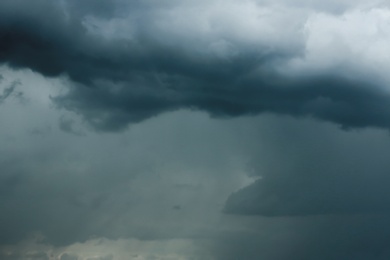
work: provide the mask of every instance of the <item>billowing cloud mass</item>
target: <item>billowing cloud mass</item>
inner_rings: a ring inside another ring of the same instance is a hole
[[[360,127],[371,126],[388,128],[390,112],[388,106],[389,94],[387,88],[389,80],[385,67],[389,65],[388,44],[390,33],[388,27],[390,10],[379,3],[330,3],[327,9],[322,5],[302,1],[287,5],[282,2],[240,1],[175,2],[169,1],[58,1],[6,1],[1,2],[0,37],[0,61],[14,68],[29,68],[48,77],[62,76],[69,79],[69,92],[53,98],[59,106],[82,114],[89,123],[101,130],[119,130],[131,123],[138,122],[163,112],[186,108],[204,110],[215,116],[253,115],[263,112],[271,112],[301,116],[311,116],[340,124],[345,127]]]
[[[0,0],[0,260],[234,260],[313,260],[389,260],[390,166],[390,87],[390,7],[387,1],[232,0],[131,0]]]

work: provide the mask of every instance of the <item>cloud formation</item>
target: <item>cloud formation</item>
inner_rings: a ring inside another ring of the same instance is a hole
[[[147,2],[101,1],[39,1],[33,4],[20,0],[1,2],[0,37],[0,61],[14,68],[29,68],[49,77],[63,76],[69,79],[69,93],[52,98],[58,105],[81,114],[87,121],[100,130],[121,130],[131,123],[138,122],[163,112],[186,108],[206,111],[215,116],[222,117],[255,114],[269,112],[301,116],[309,116],[333,122],[346,127],[389,127],[388,91],[385,86],[390,82],[386,72],[377,68],[389,63],[386,43],[390,33],[384,25],[389,21],[387,8],[375,9],[378,3],[349,10],[350,1],[328,4],[344,12],[339,13],[323,7],[299,1],[292,7],[282,2],[275,4],[248,1],[242,4],[232,0],[222,4],[218,1],[195,3],[191,1],[180,3],[145,1]],[[362,30],[349,30],[358,25]],[[369,25],[359,24],[364,19]]]
[[[389,259],[390,230],[387,223],[390,209],[389,174],[390,78],[387,69],[390,64],[390,10],[387,1],[345,0],[338,1],[280,0],[184,0],[107,1],[103,0],[2,0],[0,8],[0,259],[72,259],[95,260],[162,259],[189,260],[263,259],[278,260]]]
[[[270,127],[276,130],[267,134],[266,141],[261,144],[268,154],[253,152],[254,156],[251,166],[254,176],[260,177],[254,183],[232,194],[228,199],[225,210],[228,213],[269,216],[347,215],[362,214],[389,214],[390,194],[387,187],[390,181],[388,174],[390,165],[385,155],[390,152],[387,133],[374,130],[343,132],[331,125],[305,122],[304,124],[285,120],[284,123],[280,123],[269,121]]]

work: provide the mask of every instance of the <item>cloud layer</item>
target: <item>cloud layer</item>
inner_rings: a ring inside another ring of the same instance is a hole
[[[0,38],[0,61],[14,68],[29,68],[49,77],[63,76],[69,79],[69,92],[53,99],[60,106],[82,114],[87,121],[100,130],[119,130],[125,128],[129,123],[138,122],[163,112],[186,108],[206,111],[215,116],[223,117],[271,112],[301,116],[310,116],[337,123],[345,127],[389,127],[388,91],[386,87],[390,81],[384,68],[389,62],[387,42],[390,33],[386,26],[389,21],[390,11],[379,4],[363,5],[364,1],[352,9],[348,9],[350,4],[347,0],[341,4],[330,3],[328,8],[298,1],[293,6],[278,2],[274,4],[251,1],[242,2],[230,1],[222,3],[218,1],[196,3],[189,1],[178,3],[148,1],[144,2],[100,1],[39,1],[33,4],[22,0],[1,2]]]
[[[364,214],[388,214],[390,195],[387,188],[390,181],[388,175],[390,166],[386,156],[389,152],[389,143],[387,133],[373,130],[343,132],[331,125],[314,123],[297,124],[293,121],[286,121],[282,124],[272,123],[274,129],[281,128],[285,130],[275,130],[267,135],[267,141],[263,141],[261,150],[266,150],[270,154],[261,154],[253,159],[252,166],[253,175],[260,177],[254,183],[231,195],[224,210],[229,213],[269,216],[345,215]]]
[[[389,177],[390,79],[387,69],[390,64],[390,7],[386,1],[346,0],[337,1],[199,0],[148,0],[142,1],[106,0],[2,0],[0,7],[0,259],[82,260],[227,260],[232,259],[309,260],[390,259],[388,218],[390,207]]]

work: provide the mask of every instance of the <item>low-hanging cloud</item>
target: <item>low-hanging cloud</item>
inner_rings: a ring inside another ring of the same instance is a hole
[[[389,64],[389,6],[385,1],[347,0],[322,2],[304,0],[246,1],[230,0],[196,1],[52,0],[0,0],[0,117],[2,121],[0,132],[0,258],[13,259],[255,259],[388,259],[390,231],[387,227],[390,199],[388,169],[390,112],[387,69]],[[103,134],[88,130],[82,123],[83,119],[100,131],[119,131],[134,123],[130,129],[116,134]],[[213,116],[230,120],[214,120],[203,113],[190,111],[204,111]]]
[[[346,132],[327,124],[309,123],[299,125],[295,122],[285,123],[278,125],[271,121],[269,123],[275,129],[279,129],[267,134],[268,141],[260,143],[268,153],[255,155],[252,163],[253,175],[261,178],[248,186],[232,194],[226,202],[225,212],[244,215],[256,215],[269,217],[294,216],[332,215],[390,214],[390,193],[387,187],[390,182],[389,174],[390,165],[385,155],[389,152],[388,139],[387,133],[373,130],[362,132]]]
[[[282,113],[297,116],[311,116],[336,123],[345,127],[364,127],[369,126],[389,128],[389,95],[384,86],[387,78],[380,80],[371,73],[370,57],[380,57],[382,63],[387,64],[388,60],[374,53],[362,60],[362,66],[350,63],[351,56],[369,52],[357,48],[340,60],[330,59],[344,53],[340,48],[330,48],[338,51],[321,57],[322,50],[329,50],[329,41],[335,40],[330,36],[322,42],[315,41],[315,34],[325,18],[317,18],[316,13],[321,13],[321,7],[308,5],[299,1],[294,8],[288,8],[282,3],[277,6],[250,2],[239,4],[232,0],[221,6],[216,2],[195,4],[190,1],[174,5],[163,2],[159,4],[151,2],[140,3],[136,1],[129,3],[118,1],[109,2],[99,1],[42,1],[32,4],[26,1],[2,1],[0,25],[0,61],[14,68],[29,68],[49,77],[65,76],[69,79],[69,92],[53,98],[57,105],[81,114],[84,119],[100,130],[121,130],[131,123],[138,122],[163,112],[186,108],[206,111],[215,116],[221,117],[258,114],[264,112]],[[386,14],[375,20],[368,20],[373,26],[378,26],[388,20]],[[344,2],[347,21],[353,25],[355,16],[348,11],[348,1]],[[378,44],[389,34],[386,30],[378,40]],[[369,19],[374,11],[366,13],[360,15]],[[326,17],[337,19],[337,14],[330,13]],[[355,43],[341,41],[347,47]],[[324,36],[331,28],[323,30]],[[358,35],[366,35],[363,29]]]

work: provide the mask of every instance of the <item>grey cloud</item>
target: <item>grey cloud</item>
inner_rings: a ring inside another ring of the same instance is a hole
[[[80,258],[76,255],[67,253],[65,253],[61,255],[60,260],[77,260]]]
[[[248,35],[234,27],[238,21],[232,18],[234,9],[209,18],[202,28],[203,15],[214,1],[38,1],[6,0],[0,2],[0,62],[17,74],[18,69],[27,68],[44,75],[46,79],[28,70],[18,71],[33,83],[25,92],[31,94],[31,102],[23,107],[11,97],[17,94],[18,86],[7,85],[2,95],[0,139],[0,251],[38,232],[49,249],[63,260],[86,258],[106,260],[117,258],[113,249],[87,256],[79,253],[88,248],[87,241],[101,249],[111,243],[126,251],[119,239],[130,238],[136,250],[143,242],[147,258],[169,258],[170,250],[206,259],[208,249],[218,259],[352,259],[388,259],[390,231],[387,227],[390,199],[388,169],[390,112],[389,95],[383,83],[368,72],[360,74],[343,66],[299,74],[284,68],[288,62],[305,56],[304,34],[295,33],[304,27],[307,13],[281,14],[293,29],[284,28],[271,12],[271,25],[256,35]],[[38,246],[20,242],[20,253],[0,252],[3,259],[48,259]],[[355,5],[350,1],[338,1],[334,6],[302,0],[297,2],[316,10],[339,13]],[[66,93],[51,95],[51,101],[68,112],[48,109],[46,96],[52,94],[42,86],[66,84]],[[103,134],[85,131],[75,114],[80,115],[92,126],[103,131],[122,131],[130,123],[142,122],[119,134]],[[254,8],[268,6],[265,1],[243,1]],[[231,120],[212,120],[202,113],[190,111],[207,111],[212,116]],[[187,246],[198,243],[203,247],[198,253]],[[134,249],[133,258],[142,258],[143,254]],[[199,20],[185,12],[193,8]],[[160,241],[165,243],[150,246],[145,241]],[[188,244],[181,244],[176,238],[188,238]],[[105,238],[101,245],[90,238]],[[260,178],[250,185],[250,177]],[[252,116],[263,112],[262,118]],[[186,22],[201,26],[186,26]],[[225,214],[220,214],[225,202]],[[8,78],[5,71],[3,82]]]
[[[4,88],[3,92],[0,96],[0,104],[2,103],[13,94],[15,94],[18,98],[18,96],[20,97],[24,94],[21,92],[15,93],[15,88],[21,84],[20,81],[16,80],[17,81],[13,81],[8,87]],[[2,79],[0,76],[0,83]]]
[[[61,117],[59,124],[60,129],[65,132],[71,133],[75,131],[73,129],[72,126],[74,122],[73,120],[67,119],[63,117]]]
[[[1,259],[8,260],[49,260],[49,258],[46,252],[35,252],[17,253],[6,253],[0,252]]]
[[[70,0],[63,1],[65,10],[69,9],[67,14],[76,16],[80,18],[87,15],[92,15],[100,17],[109,18],[115,15],[116,7],[115,9],[115,4],[117,4],[121,1],[115,0],[108,1],[104,0],[87,0],[83,1]]]
[[[36,252],[34,253],[30,253],[26,254],[25,258],[31,260],[49,260],[49,259],[48,255],[44,252]]]
[[[46,76],[53,77],[65,75],[71,80],[68,94],[52,98],[59,106],[80,113],[86,121],[98,129],[108,131],[124,129],[128,124],[138,122],[164,112],[185,108],[208,111],[212,116],[225,117],[271,112],[299,116],[310,116],[337,123],[345,127],[364,127],[369,126],[389,128],[389,119],[388,94],[379,91],[378,87],[366,80],[349,80],[334,73],[314,76],[286,76],[276,70],[277,66],[303,54],[304,45],[298,41],[288,48],[276,42],[264,42],[255,47],[250,43],[246,43],[226,34],[228,44],[234,46],[237,54],[222,58],[208,53],[202,40],[191,42],[187,39],[174,34],[169,37],[169,31],[159,28],[159,12],[155,12],[151,3],[142,4],[135,2],[127,9],[134,18],[133,22],[134,32],[131,40],[119,39],[110,40],[88,31],[83,25],[85,15],[91,10],[92,15],[104,17],[104,13],[114,15],[124,3],[117,1],[106,7],[107,2],[65,2],[72,7],[68,10],[71,14],[76,10],[81,10],[82,15],[68,15],[56,1],[40,1],[32,6],[24,1],[13,2],[5,1],[1,5],[0,35],[1,39],[0,52],[0,61],[16,68],[30,68]],[[156,11],[168,9],[173,6],[157,5]],[[209,44],[213,43],[208,36],[204,40]],[[48,15],[42,15],[41,10],[45,10]]]
[[[268,149],[268,154],[261,153],[255,156],[252,164],[254,176],[262,176],[256,182],[234,193],[229,197],[224,211],[228,213],[269,216],[291,216],[336,214],[367,214],[390,213],[390,193],[388,187],[390,180],[389,176],[390,164],[384,155],[390,152],[389,139],[388,134],[380,131],[352,132],[344,132],[334,127],[320,123],[321,127],[310,124],[303,126],[287,123],[279,125],[271,122],[274,128],[283,130],[274,130],[263,137],[270,140],[266,143],[262,143],[263,149]]]
[[[389,182],[388,178],[371,178],[366,175],[366,179],[355,181],[345,177],[334,178],[328,177],[324,180],[312,180],[308,178],[296,180],[279,180],[283,183],[275,183],[266,180],[260,181],[230,196],[227,202],[226,212],[231,213],[248,214],[268,216],[284,216],[307,215],[336,214],[353,214],[390,213],[390,208],[388,205],[390,201],[390,194],[387,189]],[[346,173],[338,173],[343,176]]]
[[[373,259],[378,260],[387,259],[390,255],[390,248],[387,242],[390,235],[390,231],[386,224],[389,215],[360,215],[352,216],[325,216],[309,217],[253,219],[246,221],[252,228],[253,232],[240,233],[238,232],[220,234],[212,249],[216,259],[224,259],[231,260],[240,258],[244,258],[249,260],[264,259],[281,259],[304,260],[317,259],[321,260],[362,259]]]
[[[81,136],[85,134],[80,130],[76,129],[75,125],[76,125],[75,121],[73,119],[67,118],[65,116],[61,116],[59,120],[59,128],[63,131],[67,133],[79,136]],[[37,134],[39,134],[38,132]]]
[[[168,239],[180,237],[203,237],[208,235],[208,221],[220,213],[218,209],[234,186],[236,173],[233,169],[236,162],[230,159],[230,147],[236,142],[230,137],[231,131],[222,134],[213,128],[224,129],[224,126],[213,122],[202,114],[193,114],[187,111],[182,111],[159,117],[136,126],[126,133],[111,135],[102,135],[89,132],[82,136],[69,135],[57,126],[58,120],[63,119],[56,109],[50,111],[55,114],[44,114],[39,106],[39,99],[34,99],[25,106],[20,106],[16,100],[4,104],[1,116],[5,121],[10,111],[19,114],[29,113],[29,121],[22,117],[16,117],[13,124],[21,127],[1,128],[0,167],[0,203],[3,214],[0,215],[0,244],[15,243],[36,232],[40,232],[50,245],[66,245],[90,239],[91,237],[157,239]],[[215,188],[220,172],[224,175],[225,183]],[[208,136],[217,143],[214,148],[206,148],[209,139],[203,136]],[[74,127],[80,127],[79,122],[68,113],[69,120],[74,120]],[[29,128],[36,129],[37,125],[41,127],[37,134],[32,133]],[[180,205],[182,210],[172,210],[174,205]],[[203,126],[201,131],[195,131],[199,125]],[[210,176],[210,171],[216,174]]]
[[[110,255],[102,256],[90,257],[85,260],[113,260],[114,258],[114,257],[111,253]]]
[[[249,227],[252,233],[247,232],[221,235],[213,249],[218,259],[236,259],[243,256],[247,259],[352,259],[388,259],[390,251],[387,241],[390,236],[390,231],[385,223],[388,221],[390,196],[388,189],[390,183],[389,174],[390,165],[387,157],[390,147],[388,132],[374,129],[344,131],[330,124],[305,120],[297,120],[289,118],[268,118],[256,128],[261,132],[251,148],[253,159],[248,167],[251,171],[251,175],[259,178],[257,181],[231,194],[226,203],[224,210],[227,215],[240,219]]]
[[[14,90],[14,87],[10,86],[12,87],[5,88],[3,91],[3,93],[4,94],[0,95],[0,104],[12,94]]]

